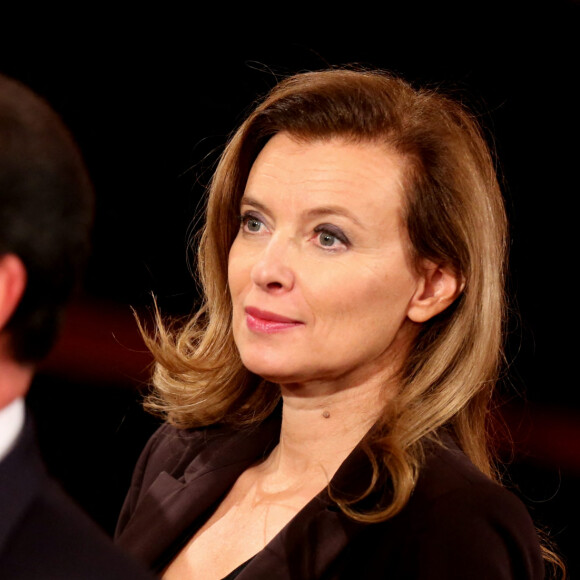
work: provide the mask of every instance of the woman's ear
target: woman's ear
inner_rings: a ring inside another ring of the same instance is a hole
[[[26,268],[19,257],[13,254],[0,255],[0,332],[9,320],[16,309],[25,290],[27,278]]]
[[[446,309],[461,293],[465,285],[465,279],[449,267],[425,260],[422,265],[421,273],[419,277],[417,289],[410,302],[407,314],[408,318],[414,322],[421,323],[426,321]]]

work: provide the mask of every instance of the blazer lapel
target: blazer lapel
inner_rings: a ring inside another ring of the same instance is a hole
[[[177,540],[196,519],[212,507],[227,491],[250,462],[245,462],[212,470],[191,478],[186,482],[174,478],[166,472],[161,472],[144,496],[131,520],[117,541],[120,546],[128,546],[133,555],[151,565]]]
[[[344,514],[325,489],[304,507],[262,551],[257,554],[238,576],[240,580],[264,580],[274,578],[278,580],[293,580],[325,577],[338,557],[369,524],[356,521]],[[367,487],[372,476],[372,467],[365,453],[360,446],[352,452],[332,479],[330,485],[334,495],[345,498],[361,497]],[[366,506],[380,502],[382,498],[376,494],[372,494],[363,501]]]
[[[154,564],[197,519],[215,506],[234,484],[241,473],[253,463],[269,452],[278,441],[279,433],[279,421],[268,421],[257,429],[236,432],[219,430],[203,444],[203,448],[193,459],[178,479],[165,471],[160,472],[138,503],[131,519],[117,539],[118,544],[129,549],[132,554],[150,565]]]
[[[274,578],[278,580],[294,580],[312,578],[322,578],[338,557],[366,525],[349,519],[336,508],[326,504],[318,496],[292,520],[239,574],[239,580],[264,580]]]

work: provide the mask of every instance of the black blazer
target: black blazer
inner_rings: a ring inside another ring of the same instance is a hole
[[[34,431],[28,417],[25,428],[16,445],[0,463],[0,578],[10,580],[151,580],[155,577],[142,564],[135,561],[114,545],[112,541],[61,489],[48,475],[37,448]]]
[[[537,535],[526,509],[515,496],[480,473],[448,438],[446,447],[436,445],[430,450],[415,490],[406,507],[395,518],[376,524],[356,522],[343,514],[325,490],[304,507],[270,543],[251,560],[238,576],[239,580],[372,579],[517,579],[542,579],[544,573]],[[280,418],[275,415],[257,428],[239,431],[215,427],[196,430],[179,430],[164,424],[150,440],[137,463],[131,487],[122,510],[116,533],[117,543],[156,570],[162,570],[192,533],[201,526],[243,471],[273,448],[279,438]],[[332,488],[347,494],[357,494],[366,487],[370,473],[369,461],[358,447],[345,461],[331,482]],[[367,498],[365,508],[388,500],[388,487],[385,482],[381,491]]]

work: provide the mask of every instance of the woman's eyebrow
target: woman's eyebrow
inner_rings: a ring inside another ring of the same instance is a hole
[[[268,208],[262,203],[248,195],[243,195],[240,201],[240,207],[243,205],[248,205],[262,211],[268,211]]]

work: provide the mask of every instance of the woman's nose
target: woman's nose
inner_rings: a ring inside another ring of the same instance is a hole
[[[271,239],[259,256],[251,271],[251,277],[253,282],[262,289],[269,292],[284,292],[292,289],[295,281],[295,273],[291,263],[290,255],[291,251],[290,244],[282,240]]]

